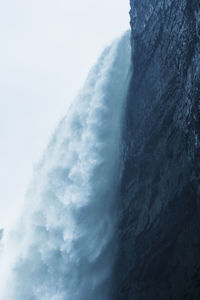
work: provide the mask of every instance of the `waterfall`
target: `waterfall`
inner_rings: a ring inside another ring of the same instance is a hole
[[[0,269],[0,300],[104,300],[109,299],[112,272],[117,248],[118,195],[120,182],[121,166],[120,158],[121,150],[121,133],[124,108],[130,76],[131,58],[128,32],[121,38],[105,49],[97,63],[90,72],[83,88],[69,110],[65,118],[61,121],[52,138],[35,173],[33,182],[27,194],[25,205],[23,212],[17,226],[3,241]]]

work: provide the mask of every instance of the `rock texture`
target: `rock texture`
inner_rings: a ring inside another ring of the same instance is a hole
[[[131,8],[130,15],[131,19],[133,59],[134,73],[131,83],[126,112],[126,121],[124,133],[124,171],[121,189],[121,200],[122,212],[120,230],[120,250],[115,272],[117,289],[114,300],[174,300],[183,299],[200,300],[200,294],[200,4],[199,0],[131,0]]]

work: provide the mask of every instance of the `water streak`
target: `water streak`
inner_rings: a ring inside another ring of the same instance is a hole
[[[106,48],[95,66],[91,71],[82,90],[70,109],[67,115],[60,123],[47,149],[35,175],[35,179],[28,193],[23,215],[16,230],[8,236],[4,243],[0,269],[0,300],[104,300],[109,299],[110,280],[117,249],[116,227],[117,223],[117,202],[120,179],[120,170],[121,132],[124,107],[130,76],[130,56],[129,33],[126,33],[122,38],[114,42],[110,47]]]

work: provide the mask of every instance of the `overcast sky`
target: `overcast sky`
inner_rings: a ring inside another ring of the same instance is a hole
[[[0,227],[5,227],[13,218],[28,186],[34,165],[39,159],[56,125],[65,112],[80,88],[90,68],[95,62],[104,47],[125,30],[129,28],[129,0],[6,0],[0,0],[0,7]]]

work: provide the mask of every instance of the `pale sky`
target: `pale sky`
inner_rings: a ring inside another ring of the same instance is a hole
[[[105,46],[129,27],[129,0],[7,0],[0,0],[0,228],[8,226],[11,222],[24,198],[24,194],[30,182],[33,168],[40,158],[59,120],[65,113],[68,107],[81,87],[90,68],[94,63]]]

